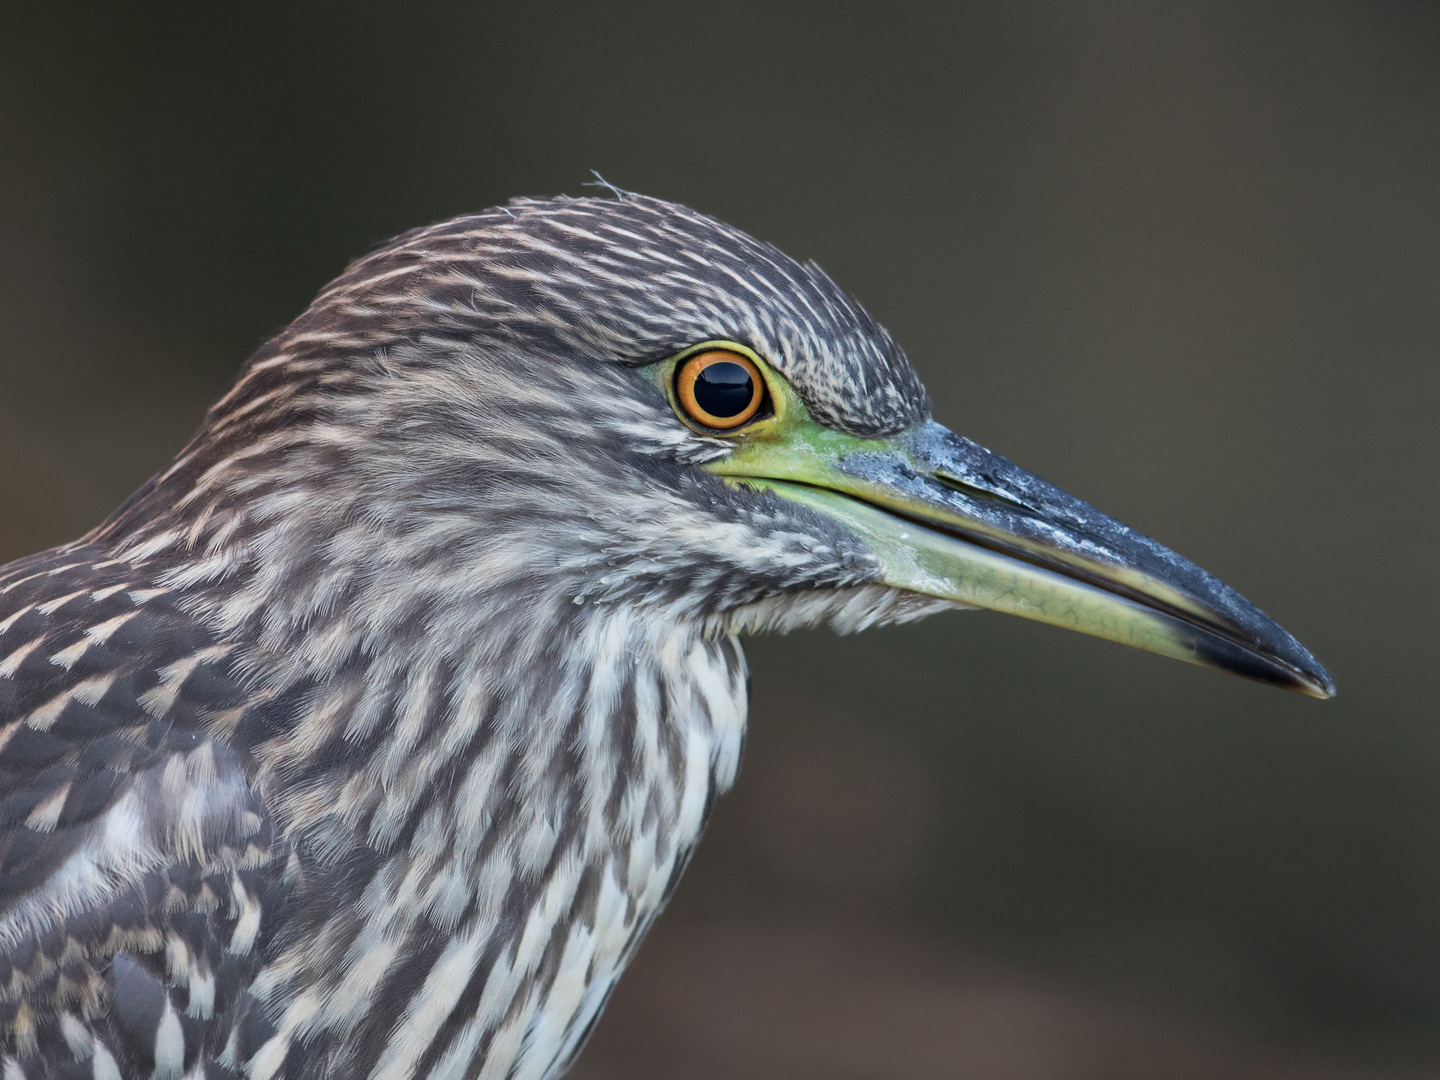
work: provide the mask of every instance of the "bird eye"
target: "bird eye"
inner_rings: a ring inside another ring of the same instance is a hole
[[[741,426],[757,415],[764,398],[764,381],[755,364],[742,354],[723,350],[711,350],[686,359],[677,371],[675,389],[677,399],[689,418],[699,424],[713,429],[728,430]]]

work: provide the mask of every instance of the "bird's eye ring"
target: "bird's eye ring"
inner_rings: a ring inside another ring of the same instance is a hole
[[[675,396],[686,415],[697,424],[722,431],[735,429],[751,420],[759,411],[765,396],[765,381],[754,363],[740,353],[717,349],[699,353],[686,359],[677,370],[675,378]]]

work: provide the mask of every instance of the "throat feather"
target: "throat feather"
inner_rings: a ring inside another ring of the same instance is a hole
[[[462,1056],[482,1074],[541,1076],[574,1052],[641,937],[663,905],[704,826],[714,795],[730,786],[736,771],[745,721],[745,663],[737,640],[685,626],[662,627],[626,606],[596,605],[574,611],[562,641],[499,670],[479,656],[416,657],[380,672],[358,668],[324,687],[312,686],[295,726],[259,748],[266,768],[285,777],[275,811],[302,860],[304,886],[289,942],[259,981],[286,1054],[324,1053],[331,1071],[414,1077]],[[391,1032],[383,1046],[346,1037],[361,1029]],[[314,775],[287,773],[297,761],[317,763]],[[352,987],[361,973],[373,992],[358,996]],[[315,1000],[352,1003],[314,1012]]]

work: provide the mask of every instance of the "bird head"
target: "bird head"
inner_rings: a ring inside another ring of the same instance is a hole
[[[259,352],[180,458],[100,530],[134,557],[172,557],[168,585],[190,590],[221,627],[249,627],[282,648],[298,629],[331,620],[333,635],[307,635],[305,648],[339,653],[370,635],[479,634],[503,611],[534,640],[615,613],[722,634],[827,622],[844,631],[961,605],[1007,612],[1324,697],[1334,693],[1329,675],[1294,638],[1229,587],[1160,545],[934,421],[925,390],[895,341],[822,272],[717,221],[671,203],[631,196],[526,201],[408,233],[352,265],[304,314]]]

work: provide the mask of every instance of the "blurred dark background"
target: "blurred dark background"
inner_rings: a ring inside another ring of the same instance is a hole
[[[4,5],[0,19],[0,558],[77,536],[170,457],[246,356],[355,256],[402,229],[526,194],[582,193],[592,167],[620,186],[691,204],[823,265],[893,331],[929,384],[939,418],[1180,550],[1258,601],[1331,666],[1342,694],[1328,705],[993,614],[956,615],[845,640],[821,633],[752,641],[753,707],[747,761],[680,893],[619,992],[576,1076],[602,1078],[987,1078],[1412,1077],[1440,1075],[1440,728],[1432,698],[1437,639],[1437,343],[1440,339],[1440,9],[1433,4],[1083,3],[689,5],[473,3]]]

